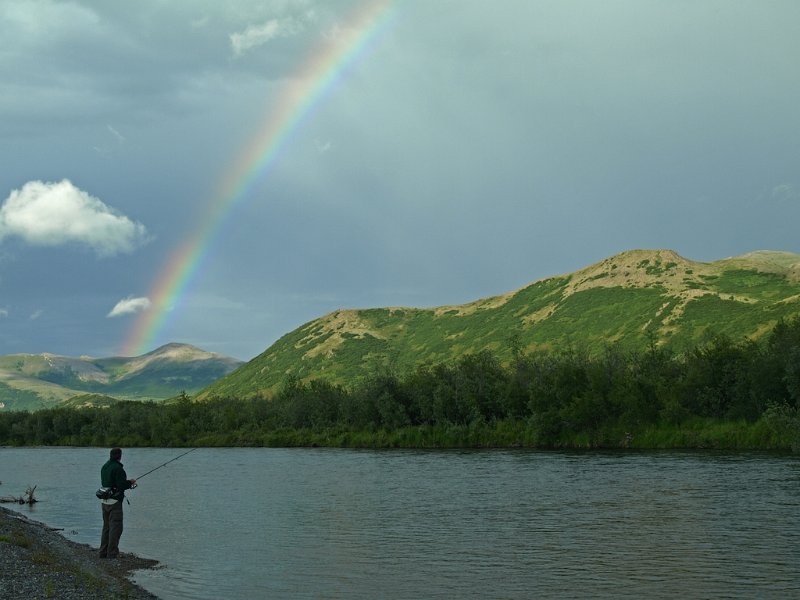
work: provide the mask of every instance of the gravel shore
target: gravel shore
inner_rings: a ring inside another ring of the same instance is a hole
[[[155,567],[158,562],[122,552],[117,559],[98,559],[96,548],[68,540],[56,531],[39,522],[33,521],[18,513],[0,506],[0,598],[27,600],[54,598],[66,600],[99,600],[105,598],[126,598],[130,600],[157,600],[157,597],[131,582],[127,576],[135,570]]]

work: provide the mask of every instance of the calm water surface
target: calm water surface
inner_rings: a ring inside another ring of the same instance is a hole
[[[325,598],[669,598],[800,598],[800,459],[791,456],[696,453],[559,453],[520,451],[447,452],[247,449],[200,449],[144,478],[139,488],[129,493],[121,549],[162,561],[163,569],[139,573],[135,580],[164,599]],[[93,494],[107,449],[1,449],[0,454],[0,495],[20,495],[28,484],[36,484],[40,504],[16,509],[64,531],[72,539],[97,546],[100,534],[100,509]],[[126,449],[122,458],[129,476],[136,476],[183,452],[175,449]]]

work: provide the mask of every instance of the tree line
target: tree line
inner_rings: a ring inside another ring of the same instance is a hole
[[[738,447],[800,449],[800,317],[778,323],[761,343],[716,336],[680,356],[652,341],[646,350],[631,353],[611,344],[597,356],[573,346],[553,352],[523,352],[512,338],[513,359],[504,365],[491,351],[468,354],[455,361],[421,365],[403,374],[381,369],[346,387],[321,380],[303,381],[289,377],[275,394],[247,398],[219,397],[196,403],[184,394],[172,403],[121,402],[108,408],[56,409],[0,414],[0,445],[180,446],[197,445],[394,445],[421,446],[518,445],[542,447],[632,447],[725,445],[726,438],[736,438]]]

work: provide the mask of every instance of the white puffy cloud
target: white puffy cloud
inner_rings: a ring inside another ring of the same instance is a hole
[[[44,246],[55,246],[71,243],[88,245],[100,256],[110,256],[120,253],[128,253],[149,240],[146,228],[140,223],[133,221],[86,192],[81,190],[65,179],[57,183],[37,181],[30,181],[18,190],[13,190],[0,209],[0,241],[6,237],[17,236],[30,244]]]
[[[108,314],[107,317],[110,318],[141,312],[147,309],[151,306],[151,301],[146,297],[139,297],[137,298],[129,297],[119,301]]]
[[[297,34],[302,30],[302,25],[295,19],[288,18],[286,19],[271,19],[260,25],[250,25],[244,31],[231,34],[230,36],[231,46],[235,55],[240,56],[252,49],[262,45],[277,37],[285,37]]]
[[[0,308],[0,318],[7,317],[9,313],[7,309]]]
[[[37,309],[30,315],[29,319],[31,320],[35,320],[37,319],[43,314],[43,310],[39,309]]]

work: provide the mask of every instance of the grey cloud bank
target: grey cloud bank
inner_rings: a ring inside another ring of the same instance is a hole
[[[396,21],[348,70],[284,146],[277,162],[230,215],[188,289],[169,314],[159,342],[183,341],[246,360],[301,323],[340,307],[452,304],[511,290],[539,278],[576,269],[624,249],[667,246],[692,259],[711,260],[764,248],[799,252],[800,77],[798,73],[800,6],[795,2],[671,2],[419,1],[393,2]],[[108,355],[118,352],[143,302],[106,318],[120,302],[146,299],[166,260],[193,234],[225,175],[319,41],[369,3],[345,1],[66,3],[0,1],[0,161],[0,198],[7,198],[0,213],[0,351]],[[43,204],[6,205],[27,183],[72,181],[69,228],[57,227]]]

